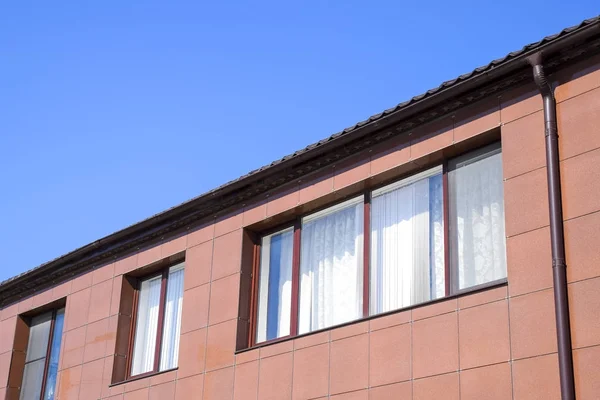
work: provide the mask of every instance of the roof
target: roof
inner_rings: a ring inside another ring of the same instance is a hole
[[[373,141],[359,142],[395,124],[403,123],[410,128],[478,100],[483,97],[532,78],[525,59],[533,54],[541,52],[545,59],[550,61],[550,68],[565,65],[600,50],[600,16],[596,16],[526,46],[436,87],[319,141],[194,198],[59,257],[0,283],[0,305],[3,306],[74,275],[91,269],[108,259],[121,256],[155,240],[191,227],[229,208],[241,205],[255,197],[326,165],[328,153],[336,161],[369,145]],[[372,138],[376,141],[385,139],[405,131],[400,127]],[[449,102],[453,105],[443,105]]]

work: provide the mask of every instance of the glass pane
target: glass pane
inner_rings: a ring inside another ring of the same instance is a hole
[[[165,310],[160,366],[161,371],[177,367],[178,363],[181,316],[182,309],[183,293],[184,273],[183,264],[170,268],[167,286]]]
[[[300,334],[354,320],[362,316],[363,270],[363,243],[364,209],[363,198],[359,197],[350,201],[303,219],[301,238],[299,329]]]
[[[157,330],[158,328],[158,320],[161,285],[161,275],[141,282],[139,295],[136,321],[136,325],[131,374],[132,376],[147,372],[152,371],[154,366]]]
[[[262,240],[259,291],[257,342],[261,342],[290,335],[291,299],[292,273],[293,245],[293,228],[264,237]]]
[[[370,303],[370,313],[374,314],[397,309],[444,296],[445,292],[443,209],[442,168],[436,168],[425,173],[394,184],[373,193],[371,208]]]
[[[62,338],[62,334],[64,322],[65,309],[64,308],[57,311],[55,321],[50,352],[50,359],[46,379],[45,393],[43,399],[46,400],[54,400],[55,396],[56,382],[60,349]]]
[[[45,357],[32,362],[25,364],[22,385],[20,395],[20,400],[36,400],[40,398],[42,387],[43,376],[45,364]]]
[[[29,337],[26,356],[26,362],[46,357],[46,353],[48,348],[48,342],[50,334],[52,316],[52,312],[47,312],[49,313],[42,314],[32,318],[30,326]]]
[[[455,291],[500,279],[506,278],[506,262],[502,160],[500,149],[487,148],[456,160],[449,173],[450,221],[451,263],[453,278],[453,290]]]

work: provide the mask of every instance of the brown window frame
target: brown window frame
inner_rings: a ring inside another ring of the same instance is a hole
[[[263,232],[256,234],[252,263],[252,276],[250,300],[250,316],[248,330],[248,347],[261,346],[283,341],[295,337],[334,328],[338,325],[328,327],[299,335],[298,330],[299,289],[302,218],[321,210],[325,210],[350,199],[363,196],[363,214],[364,218],[363,233],[363,304],[362,317],[339,325],[341,326],[378,316],[385,315],[443,300],[460,294],[473,292],[495,286],[506,282],[506,278],[492,281],[470,287],[457,290],[452,290],[454,275],[451,269],[450,228],[450,204],[448,179],[449,163],[456,159],[469,154],[476,154],[483,149],[496,147],[502,153],[501,141],[495,141],[476,148],[472,148],[451,157],[445,157],[440,161],[418,169],[399,177],[350,195],[305,214],[297,216],[292,220]],[[444,266],[445,278],[445,293],[443,297],[411,305],[407,307],[380,313],[370,314],[370,269],[371,195],[374,190],[384,187],[437,166],[442,167],[443,218]],[[261,244],[262,238],[276,232],[291,228],[293,227],[292,289],[290,324],[290,334],[285,336],[258,342],[256,342],[258,314],[258,302]]]
[[[162,340],[164,332],[164,321],[166,302],[166,293],[170,268],[176,264],[169,264],[168,266],[162,267],[159,271],[134,279],[133,305],[131,323],[128,344],[128,348],[126,372],[126,380],[138,379],[158,374],[169,370],[160,371],[160,361],[162,346]],[[138,304],[141,282],[158,277],[161,276],[161,285],[159,303],[159,307],[153,369],[150,371],[135,375],[131,375],[131,371],[133,362],[133,355],[136,332],[137,328],[138,312]]]

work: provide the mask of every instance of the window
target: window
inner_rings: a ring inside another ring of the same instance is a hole
[[[259,343],[313,331],[455,294],[463,290],[505,279],[506,273],[502,163],[500,145],[494,144],[450,160],[442,164],[299,219],[295,223],[262,237],[254,286],[259,296],[252,296],[257,312],[251,327],[251,343]]]
[[[21,389],[19,398],[22,400],[40,399],[45,400],[54,400],[58,367],[58,361],[62,337],[65,310],[62,308],[58,310],[54,310],[32,317],[29,324],[29,337],[26,350],[25,359]]]
[[[137,289],[134,301],[134,328],[133,343],[129,376],[138,376],[176,368],[178,364],[178,356],[183,292],[184,264],[179,264],[170,268],[166,268],[154,275],[138,280]]]

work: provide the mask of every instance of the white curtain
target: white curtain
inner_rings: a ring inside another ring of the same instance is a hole
[[[290,335],[291,300],[293,245],[293,229],[290,229],[267,236],[262,239],[259,290],[259,299],[257,337],[257,342],[260,342]]]
[[[301,239],[299,326],[300,334],[342,323],[362,317],[363,247],[363,198],[361,197],[308,217],[303,220]]]
[[[500,151],[496,150],[479,155],[457,164],[456,168],[449,172],[452,255],[451,259],[454,273],[458,275],[454,280],[454,289],[458,290],[496,280],[506,278],[506,260],[504,214],[502,160]]]
[[[141,282],[138,303],[135,338],[134,343],[131,376],[151,371],[154,365],[156,338],[158,323],[161,283],[161,275]]]
[[[371,211],[370,310],[371,314],[389,311],[444,296],[445,292],[444,267],[443,213],[441,169],[437,168],[373,192]]]
[[[20,395],[20,400],[39,399],[41,394],[45,366],[52,318],[52,311],[32,318],[29,333],[29,337],[26,355]]]
[[[181,264],[170,268],[167,282],[166,301],[164,315],[163,335],[162,339],[160,365],[160,371],[171,369],[178,366],[181,317],[183,294],[184,266]]]

